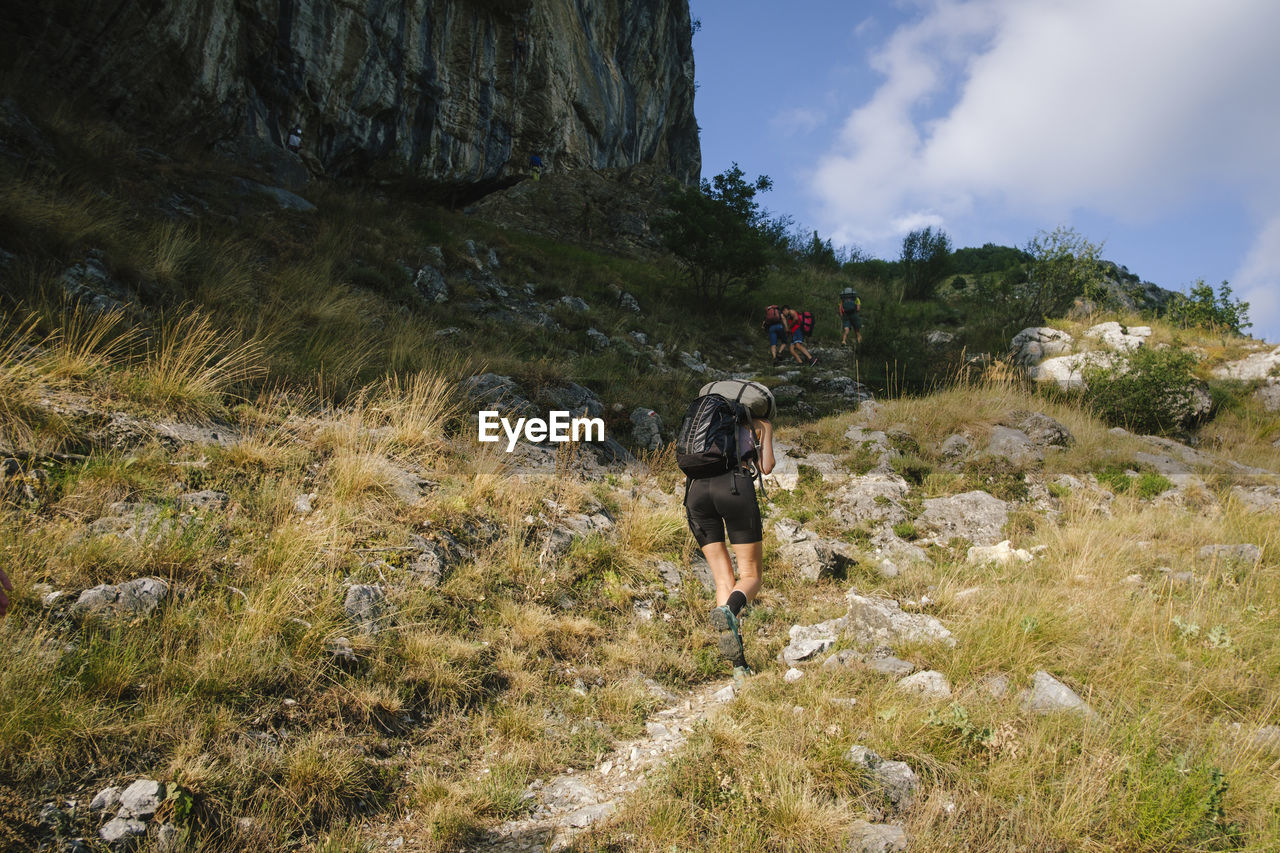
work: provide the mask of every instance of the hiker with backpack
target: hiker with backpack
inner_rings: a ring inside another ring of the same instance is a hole
[[[813,331],[814,319],[812,313],[807,311],[802,312],[791,308],[787,306],[783,306],[782,310],[785,323],[790,333],[790,351],[799,364],[817,365],[817,358],[810,353],[804,344],[805,336]]]
[[[771,305],[766,308],[763,325],[768,335],[772,360],[776,364],[781,356],[781,351],[789,342],[787,338],[787,332],[782,312],[778,305]]]
[[[297,154],[301,150],[303,130],[299,125],[295,125],[291,130],[287,136],[286,142],[286,146],[289,151]]]
[[[770,391],[759,383],[742,380],[722,380],[704,385],[687,411],[676,442],[677,462],[686,475],[685,504],[688,525],[707,561],[715,584],[716,606],[709,612],[710,623],[718,633],[717,650],[733,664],[735,679],[751,674],[743,649],[739,624],[740,612],[757,594],[762,583],[763,529],[754,480],[772,471],[775,463],[771,423],[777,408]],[[737,576],[726,543],[726,537],[736,556]]]
[[[840,295],[838,303],[838,312],[841,318],[843,330],[841,345],[847,347],[847,340],[851,327],[855,334],[855,347],[860,346],[861,338],[860,299],[855,291],[851,288],[845,288]]]

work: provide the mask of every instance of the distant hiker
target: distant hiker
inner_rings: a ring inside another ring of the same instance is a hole
[[[784,321],[790,334],[790,352],[799,364],[817,365],[817,358],[810,353],[804,344],[805,336],[812,332],[814,321],[812,313],[807,311],[799,311],[784,305],[782,309]]]
[[[301,126],[295,125],[288,135],[286,141],[286,146],[288,150],[295,153],[299,153],[302,143],[302,138],[303,132]]]
[[[861,344],[860,298],[852,288],[846,288],[840,295],[838,306],[838,312],[842,320],[842,346],[846,346],[851,327],[855,335],[855,347]]]
[[[525,59],[527,52],[527,41],[525,32],[523,27],[517,27],[513,37],[513,55],[514,59],[517,63],[521,62]]]
[[[762,583],[763,527],[753,479],[772,472],[775,462],[771,422],[777,411],[771,392],[759,383],[737,380],[723,380],[706,384],[688,408],[677,439],[677,462],[686,475],[685,504],[688,526],[706,558],[715,584],[716,607],[709,612],[710,623],[718,633],[717,648],[733,664],[735,678],[751,674],[743,649],[739,621],[742,610],[757,594]],[[737,577],[726,544],[726,536],[736,555]]]
[[[764,320],[762,324],[768,335],[772,360],[776,364],[780,357],[782,349],[788,345],[787,333],[782,312],[778,305],[770,305],[765,310]]]
[[[533,180],[538,181],[541,175],[543,167],[543,163],[542,159],[539,155],[535,154],[530,156],[529,161],[529,165]]]
[[[582,230],[587,240],[591,240],[593,235],[593,222],[595,218],[595,207],[590,196],[585,196],[581,215],[582,223]]]
[[[3,617],[8,612],[10,605],[10,600],[6,593],[13,591],[13,586],[3,568],[0,568],[0,617]]]

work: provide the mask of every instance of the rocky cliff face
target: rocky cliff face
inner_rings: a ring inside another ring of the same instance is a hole
[[[691,26],[687,0],[400,0],[133,0],[52,0],[10,6],[0,16],[0,50],[20,72],[49,78],[69,91],[88,92],[124,121],[142,123],[188,140],[215,142],[246,152],[279,146],[295,122],[304,128],[303,150],[332,175],[410,176],[440,187],[465,191],[500,185],[524,170],[531,154],[539,154],[550,169],[609,168],[650,162],[684,182],[696,181],[701,168],[693,101]]]

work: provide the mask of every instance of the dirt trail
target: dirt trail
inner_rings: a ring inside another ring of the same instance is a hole
[[[530,804],[528,817],[501,824],[464,848],[469,853],[548,853],[566,848],[575,836],[616,811],[626,796],[640,788],[652,773],[664,766],[672,753],[682,747],[696,723],[708,718],[737,695],[733,680],[722,680],[689,692],[647,718],[645,736],[618,744],[594,769],[568,772],[548,780],[535,780],[525,792]],[[371,834],[389,849],[407,853],[430,848],[412,814]]]

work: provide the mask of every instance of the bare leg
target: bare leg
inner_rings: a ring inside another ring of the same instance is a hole
[[[725,604],[735,585],[735,577],[733,568],[726,545],[722,542],[714,542],[706,544],[702,549],[709,566],[716,589],[716,602],[717,606]]]
[[[751,543],[733,546],[737,560],[738,572],[738,580],[733,589],[741,591],[749,603],[755,598],[762,584],[762,542]]]
[[[735,589],[741,591],[749,602],[754,599],[761,586],[762,564],[762,542],[753,543],[733,546],[738,566],[738,578],[736,579],[727,548],[724,543],[710,543],[702,548],[712,574],[716,589],[716,602],[717,606],[726,604],[730,595]]]

